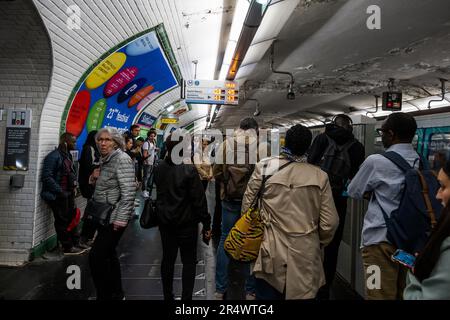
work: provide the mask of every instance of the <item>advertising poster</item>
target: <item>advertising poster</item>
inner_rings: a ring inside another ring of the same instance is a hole
[[[139,111],[144,108],[161,95],[178,85],[177,80],[165,55],[155,31],[151,31],[131,41],[110,54],[93,68],[91,72],[87,73],[81,81],[81,85],[69,103],[70,107],[65,116],[65,130],[77,136],[77,148],[80,152],[89,132],[105,127],[113,127],[122,132],[127,131],[134,122]],[[147,117],[147,123],[147,127],[152,118]]]

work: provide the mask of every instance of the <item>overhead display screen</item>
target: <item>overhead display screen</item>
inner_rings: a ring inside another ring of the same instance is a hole
[[[210,104],[233,105],[238,105],[239,101],[238,97],[239,93],[239,88],[236,82],[230,81],[206,80],[187,80],[184,89],[184,96],[186,103],[195,104]]]

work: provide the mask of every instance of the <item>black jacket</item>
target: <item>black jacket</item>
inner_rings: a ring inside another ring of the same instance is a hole
[[[211,218],[208,212],[205,193],[198,173],[194,165],[188,164],[174,165],[167,158],[159,163],[155,170],[154,180],[156,185],[157,192],[156,205],[158,217],[161,225],[177,227],[181,227],[196,223],[201,222],[205,231],[210,230]]]
[[[94,147],[86,144],[83,147],[81,155],[79,162],[79,174],[78,178],[79,186],[81,193],[84,198],[90,199],[93,195],[95,189],[94,185],[89,184],[89,178],[93,171],[95,169],[99,167],[100,158],[100,154],[98,150]]]
[[[71,154],[63,151],[58,147],[46,156],[43,163],[42,177],[42,185],[41,198],[47,201],[52,201],[59,197],[64,195],[64,191],[61,186],[62,178],[64,174],[64,161],[67,157],[73,164],[73,160]],[[70,187],[74,186],[76,174],[74,166],[72,164],[72,169],[70,174],[69,181]]]
[[[321,160],[323,155],[327,148],[329,143],[326,135],[335,141],[337,145],[342,145],[352,140],[355,140],[355,142],[348,150],[349,156],[351,160],[351,164],[350,179],[353,178],[358,171],[360,166],[363,162],[365,157],[365,148],[359,141],[355,139],[353,133],[341,127],[334,125],[327,125],[324,133],[321,134],[316,137],[313,142],[308,153],[308,162],[315,165],[320,165]]]

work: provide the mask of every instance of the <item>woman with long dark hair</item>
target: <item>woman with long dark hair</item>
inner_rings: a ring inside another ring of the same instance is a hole
[[[438,179],[441,186],[436,196],[437,199],[441,200],[444,208],[436,227],[422,253],[418,257],[413,272],[408,272],[407,285],[404,292],[404,300],[411,300],[421,299],[446,300],[450,299],[450,161],[447,161],[445,165],[439,170]]]
[[[100,168],[100,158],[101,156],[96,143],[95,138],[98,131],[94,130],[89,132],[82,150],[81,157],[79,161],[79,172],[78,181],[80,190],[83,197],[89,200],[93,195],[95,190],[95,186],[89,183],[89,178],[95,169]],[[92,246],[94,236],[97,229],[96,225],[90,220],[85,218],[84,216],[83,221],[82,233],[81,231],[80,247],[85,248]]]

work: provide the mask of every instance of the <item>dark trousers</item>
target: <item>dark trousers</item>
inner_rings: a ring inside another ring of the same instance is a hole
[[[248,274],[251,274],[250,270],[250,263],[246,263],[235,260],[229,256],[228,271],[228,286],[226,294],[226,300],[246,300],[246,284],[248,280],[248,286],[253,284],[255,280],[254,276]]]
[[[262,279],[256,278],[255,282],[255,286],[256,300],[285,300],[285,294],[278,291],[272,286],[269,283]]]
[[[83,217],[83,224],[81,234],[80,234],[82,241],[86,242],[93,239],[96,231],[97,231],[97,224],[91,220],[89,218],[88,220],[85,214]]]
[[[206,190],[208,186],[209,180],[201,180],[204,191],[206,191]]]
[[[164,297],[165,300],[174,300],[173,289],[174,266],[178,253],[178,249],[180,250],[182,265],[183,263],[182,276],[182,300],[192,300],[196,273],[198,228],[198,224],[193,224],[178,228],[166,226],[159,226],[162,241],[163,255],[161,266],[161,273]]]
[[[121,300],[124,296],[122,288],[120,263],[116,252],[116,248],[123,234],[125,227],[115,232],[112,224],[107,226],[98,228],[98,233],[89,255],[89,263],[92,277],[97,293],[97,300]]]
[[[54,216],[54,225],[57,236],[57,240],[62,246],[64,250],[68,250],[75,244],[76,238],[76,227],[70,232],[67,231],[67,227],[68,227],[75,216],[76,212],[74,200],[74,195],[73,193],[66,197],[58,197],[56,200],[48,202],[51,208]]]
[[[339,251],[339,247],[342,240],[345,222],[347,207],[347,197],[343,197],[340,192],[338,193],[333,193],[334,202],[339,216],[339,224],[333,239],[329,245],[325,247],[324,254],[324,262],[323,264],[326,281],[326,284],[319,289],[318,298],[321,300],[328,300],[329,298],[330,288],[334,279],[336,271],[338,255]]]

